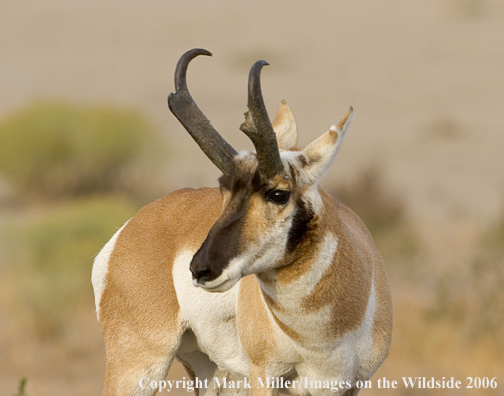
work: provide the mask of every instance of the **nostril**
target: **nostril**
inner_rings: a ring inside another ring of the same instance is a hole
[[[204,281],[209,280],[212,274],[211,270],[207,268],[203,268],[203,269],[196,270],[194,271],[191,269],[192,274],[193,278],[199,281]]]

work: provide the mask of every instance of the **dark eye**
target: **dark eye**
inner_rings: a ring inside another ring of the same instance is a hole
[[[268,194],[267,199],[272,202],[276,204],[284,204],[288,202],[291,194],[290,191],[284,190],[271,190]]]

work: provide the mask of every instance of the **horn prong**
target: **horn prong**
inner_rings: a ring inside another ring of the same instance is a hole
[[[265,106],[262,94],[260,79],[260,74],[262,67],[270,64],[263,60],[258,60],[252,67],[249,74],[248,89],[248,110],[245,114],[245,122],[240,126],[240,130],[244,132],[251,140],[256,150],[258,161],[258,168],[261,179],[265,181],[270,179],[282,172],[283,168],[280,156],[276,135],[274,131]]]

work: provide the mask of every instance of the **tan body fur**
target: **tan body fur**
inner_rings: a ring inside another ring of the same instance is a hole
[[[319,182],[332,164],[352,117],[352,109],[342,121],[302,150],[295,148],[297,140],[296,124],[289,108],[282,102],[273,126],[279,148],[278,170],[264,178],[267,169],[255,153],[238,152],[219,180],[220,189],[203,188],[179,190],[143,208],[118,231],[97,256],[92,276],[97,312],[106,344],[107,364],[105,395],[152,395],[166,386],[163,382],[175,357],[183,363],[192,379],[207,380],[208,387],[197,390],[201,395],[277,395],[279,382],[271,388],[264,386],[269,378],[290,382],[280,391],[298,395],[357,395],[360,381],[369,380],[388,354],[392,330],[392,306],[383,262],[370,234],[358,216],[319,187]],[[248,128],[255,128],[251,116]]]
[[[178,253],[185,250],[195,252],[222,211],[222,200],[218,189],[183,189],[147,206],[128,222],[119,235],[109,261],[107,279],[99,307],[100,319],[107,344],[107,372],[106,395],[129,394],[143,376],[157,381],[163,379],[188,327],[176,297],[172,276],[173,262]],[[318,310],[316,294],[330,287],[336,303],[332,306],[334,322],[329,322],[327,328],[314,330],[328,335],[332,343],[357,330],[362,323],[373,282],[375,286],[377,304],[372,330],[373,346],[353,364],[361,366],[357,378],[368,379],[374,372],[378,363],[385,359],[388,350],[391,307],[382,261],[377,252],[368,252],[363,249],[352,250],[352,239],[372,241],[369,232],[352,211],[326,195],[324,205],[329,214],[323,217],[336,222],[324,226],[350,239],[343,239],[348,246],[339,245],[336,260],[344,259],[342,265],[335,265],[333,272],[323,279],[311,297],[305,299],[306,309]],[[254,275],[250,275],[240,280],[235,317],[225,318],[219,317],[219,311],[214,313],[216,323],[225,320],[232,321],[242,348],[234,352],[245,355],[251,366],[251,372],[231,373],[237,376],[278,376],[292,373],[299,364],[303,368],[304,358],[282,335],[281,327],[270,320],[267,306],[275,302],[266,300]],[[278,281],[286,284],[295,281],[297,274],[279,271]],[[352,267],[351,263],[363,259],[358,255],[371,255],[364,260],[368,264],[365,268]],[[189,341],[182,349],[186,353],[198,348]],[[303,313],[301,309],[292,313],[297,321]],[[189,360],[184,364],[196,375]],[[296,335],[295,341],[303,343],[302,335]],[[217,344],[215,353],[227,345]],[[283,329],[292,335],[295,329]],[[207,293],[209,299],[216,295]],[[313,338],[313,333],[305,335]]]

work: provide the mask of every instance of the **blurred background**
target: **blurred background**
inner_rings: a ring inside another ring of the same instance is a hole
[[[105,367],[103,342],[95,316],[90,278],[93,256],[127,219],[148,202],[181,187],[216,186],[219,174],[167,109],[166,97],[173,89],[173,74],[177,60],[185,50],[200,46],[214,52],[213,58],[199,57],[191,63],[187,80],[195,100],[214,125],[237,150],[253,147],[238,129],[246,109],[246,74],[255,60],[264,59],[271,64],[262,72],[263,95],[272,118],[282,98],[288,102],[297,118],[301,147],[320,135],[343,117],[351,104],[356,116],[335,164],[323,183],[327,189],[357,212],[369,226],[386,262],[394,300],[394,334],[391,355],[374,377],[401,381],[401,376],[454,377],[466,383],[466,377],[498,377],[498,389],[463,389],[455,391],[397,390],[362,390],[362,395],[501,394],[504,383],[504,187],[504,3],[499,0],[418,0],[404,1],[324,0],[313,2],[290,0],[244,2],[232,0],[198,2],[190,0],[152,1],[1,1],[0,6],[0,395],[101,395]],[[175,364],[169,376],[179,380],[184,373]],[[24,390],[19,389],[23,377],[29,379]]]

